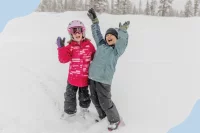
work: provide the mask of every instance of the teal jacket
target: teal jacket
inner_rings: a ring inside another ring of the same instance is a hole
[[[124,52],[127,46],[128,42],[128,32],[120,29],[118,29],[118,39],[115,45],[113,46],[109,46],[103,37],[100,30],[99,24],[92,24],[91,29],[92,27],[92,31],[93,37],[96,43],[97,47],[96,54],[95,52],[94,58],[90,66],[89,71],[89,79],[91,79],[98,82],[111,85],[112,81],[115,71],[116,66],[118,59]]]

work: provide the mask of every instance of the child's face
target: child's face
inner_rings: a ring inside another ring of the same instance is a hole
[[[116,43],[117,39],[114,35],[110,34],[107,34],[106,37],[106,41],[108,44],[109,45],[114,45]]]
[[[83,39],[83,35],[84,34],[80,33],[76,32],[78,33],[73,33],[72,35],[74,40],[78,42],[79,42]]]

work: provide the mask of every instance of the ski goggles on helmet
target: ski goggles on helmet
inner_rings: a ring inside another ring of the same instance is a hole
[[[70,28],[69,31],[70,34],[83,33],[83,28],[81,27],[72,27],[74,28]]]

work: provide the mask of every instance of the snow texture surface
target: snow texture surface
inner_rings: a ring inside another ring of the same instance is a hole
[[[173,127],[184,121],[190,113],[195,103],[200,97],[200,51],[199,39],[200,31],[200,18],[193,18],[189,19],[183,18],[162,18],[156,17],[134,16],[129,15],[119,16],[105,14],[101,14],[99,17],[102,34],[104,35],[106,30],[111,27],[117,27],[119,22],[130,20],[131,24],[128,30],[129,34],[129,43],[125,52],[118,61],[117,67],[112,86],[112,98],[125,122],[126,126],[119,129],[115,133],[166,133]],[[84,22],[86,29],[86,36],[94,42],[92,36],[90,27],[91,23],[85,12],[67,12],[58,14],[50,13],[33,13],[28,16],[14,19],[8,23],[4,30],[0,35],[0,82],[0,103],[1,107],[0,112],[0,133],[100,133],[107,132],[107,119],[98,124],[92,124],[93,118],[97,115],[94,107],[91,103],[90,110],[91,114],[86,121],[77,117],[76,120],[71,122],[59,119],[63,111],[64,97],[69,64],[60,64],[58,60],[56,40],[58,36],[70,38],[67,32],[67,24],[74,19],[78,19]]]

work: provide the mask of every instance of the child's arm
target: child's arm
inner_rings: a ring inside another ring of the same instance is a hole
[[[68,63],[70,60],[71,62],[72,54],[70,50],[70,47],[72,46],[68,45],[67,46],[59,48],[58,49],[58,56],[60,63]]]
[[[127,46],[128,42],[129,34],[128,36],[127,30],[129,26],[130,22],[129,21],[125,22],[122,26],[120,22],[118,33],[118,39],[115,45],[115,49],[118,56],[121,56],[124,52]]]
[[[101,42],[104,41],[103,37],[101,33],[99,24],[97,23],[93,24],[92,24],[91,28],[92,30],[92,34],[96,44],[98,46],[102,44]]]
[[[92,21],[92,23],[93,23],[91,27],[92,31],[92,34],[97,46],[101,45],[104,40],[100,30],[99,21],[93,8],[89,9],[89,10],[87,14],[88,16]]]
[[[118,39],[115,45],[115,49],[116,51],[118,56],[121,56],[124,52],[127,46],[128,42],[128,35],[127,31],[126,31],[119,29],[118,32]]]
[[[57,43],[58,49],[57,47],[58,53],[58,58],[61,64],[62,63],[66,63],[70,61],[72,57],[72,54],[70,48],[71,50],[71,45],[70,44],[66,46],[64,45],[65,43],[65,38],[61,39],[63,38],[59,37],[57,39]]]

